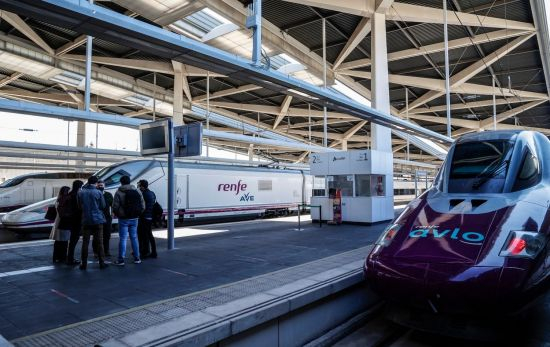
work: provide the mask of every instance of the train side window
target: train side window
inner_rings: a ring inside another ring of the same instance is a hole
[[[272,191],[272,180],[259,180],[258,183],[258,190],[261,191]]]
[[[513,186],[512,191],[517,191],[529,188],[539,183],[541,177],[540,172],[540,168],[538,159],[533,155],[529,149],[525,155],[520,169],[516,178]]]

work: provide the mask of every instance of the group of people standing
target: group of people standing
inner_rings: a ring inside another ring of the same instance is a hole
[[[139,181],[137,188],[131,184],[129,176],[121,176],[120,181],[120,186],[114,196],[105,190],[105,184],[95,176],[90,176],[86,184],[79,180],[74,181],[71,188],[65,186],[60,189],[55,205],[57,213],[50,237],[54,240],[53,263],[60,263],[65,262],[69,265],[79,265],[81,270],[86,270],[88,263],[88,251],[90,236],[93,236],[92,246],[94,254],[99,261],[100,270],[107,268],[106,257],[110,257],[110,241],[113,213],[118,219],[119,242],[118,247],[118,259],[112,263],[119,266],[125,265],[127,239],[130,237],[133,254],[133,262],[138,265],[143,257],[157,258],[156,244],[152,231],[153,211],[156,200],[155,194],[148,189],[148,182],[144,180]],[[82,234],[82,241],[81,260],[75,259],[74,255],[76,246]]]

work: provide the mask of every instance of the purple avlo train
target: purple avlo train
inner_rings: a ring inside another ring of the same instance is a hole
[[[414,307],[440,313],[458,314],[485,313],[514,313],[523,308],[546,289],[550,271],[550,141],[540,133],[528,131],[492,131],[463,136],[453,144],[432,188],[410,203],[402,213],[387,227],[366,259],[364,270],[368,282],[373,289],[386,299],[403,307]]]

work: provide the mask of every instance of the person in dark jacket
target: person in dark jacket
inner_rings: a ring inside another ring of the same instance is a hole
[[[77,265],[81,262],[75,259],[74,256],[76,246],[80,237],[81,225],[81,221],[82,215],[80,210],[78,206],[77,195],[84,183],[80,180],[75,180],[72,184],[72,188],[69,194],[69,202],[67,205],[68,212],[66,213],[72,217],[69,217],[70,221],[70,239],[68,248],[67,265]]]
[[[105,203],[102,192],[101,192],[95,187],[99,179],[95,176],[91,176],[88,180],[87,184],[83,186],[78,195],[78,202],[82,212],[83,239],[81,255],[82,262],[80,265],[80,270],[86,270],[87,266],[88,249],[90,237],[92,234],[94,238],[98,238],[98,243],[99,266],[101,270],[107,267],[104,261],[105,257],[103,246],[103,224],[106,222],[103,211],[105,207]]]
[[[130,237],[134,258],[134,264],[141,264],[139,246],[137,236],[137,230],[138,218],[145,208],[145,203],[141,192],[134,186],[130,184],[130,177],[125,175],[120,178],[121,185],[115,194],[113,205],[113,211],[118,218],[119,240],[119,249],[118,260],[112,264],[119,266],[125,266],[126,244],[128,236]]]
[[[142,194],[145,204],[145,209],[140,216],[138,224],[138,236],[140,248],[140,253],[143,258],[157,258],[156,244],[155,239],[152,233],[153,209],[156,199],[155,193],[148,189],[148,180],[140,180],[138,183],[138,187]]]
[[[99,180],[96,185],[97,189],[103,193],[103,197],[105,202],[105,207],[103,210],[106,222],[103,225],[103,242],[104,252],[106,257],[111,257],[110,250],[110,240],[112,229],[112,214],[113,196],[109,191],[104,191],[105,187],[104,181]],[[98,259],[98,251],[97,238],[94,238],[92,246],[93,246],[94,256]]]
[[[67,255],[68,241],[70,237],[70,232],[71,224],[70,215],[66,216],[66,207],[69,202],[70,197],[69,193],[70,187],[66,186],[60,187],[60,190],[55,205],[55,207],[57,214],[52,231],[49,238],[54,240],[53,261],[55,263],[66,262]]]

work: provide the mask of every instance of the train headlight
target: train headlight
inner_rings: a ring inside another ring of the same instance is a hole
[[[378,246],[386,247],[390,245],[390,244],[397,234],[402,225],[394,223],[389,225],[388,225],[377,241],[376,244]]]
[[[499,255],[506,257],[512,257],[535,258],[544,247],[545,244],[544,235],[537,232],[519,231],[511,231],[505,244]]]

